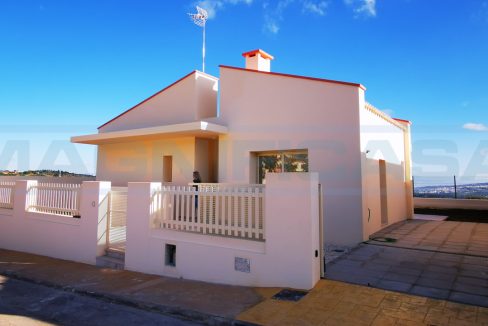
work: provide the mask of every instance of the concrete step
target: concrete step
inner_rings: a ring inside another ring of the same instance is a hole
[[[115,258],[106,255],[104,256],[97,257],[96,264],[99,267],[110,268],[112,269],[123,270],[125,266],[124,260]]]
[[[106,249],[106,256],[124,261],[125,261],[125,251],[121,249],[115,248],[110,248]]]

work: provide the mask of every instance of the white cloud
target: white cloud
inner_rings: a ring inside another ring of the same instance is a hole
[[[366,17],[375,17],[376,15],[376,0],[344,0],[345,4],[352,7],[355,14],[355,17],[365,16]]]
[[[312,1],[303,1],[303,5],[302,7],[304,12],[309,12],[313,14],[316,14],[320,16],[324,16],[329,3],[326,1],[320,1],[316,2]]]
[[[273,34],[277,34],[280,29],[280,24],[283,19],[283,13],[290,4],[294,2],[294,0],[279,0],[276,6],[272,7],[270,5],[267,1],[263,3],[263,8],[265,12],[264,17],[264,25],[263,27],[266,32]]]
[[[481,123],[465,123],[463,126],[464,129],[475,131],[488,131],[488,127]]]
[[[280,0],[275,4],[268,1],[265,1],[262,6],[264,11],[264,25],[263,27],[265,31],[272,34],[276,34],[279,32],[281,23],[284,21],[284,13],[288,8],[292,4],[297,4],[301,5],[302,12],[307,13],[323,16],[326,14],[326,10],[328,6],[329,1],[323,0],[316,1],[312,0]]]
[[[196,4],[206,10],[207,10],[208,14],[208,18],[211,19],[215,18],[217,11],[222,9],[224,8],[226,4],[236,5],[237,4],[243,3],[248,5],[252,4],[253,0],[200,0],[202,1],[197,1]]]
[[[261,0],[264,20],[263,31],[267,33],[274,34],[279,33],[282,24],[285,20],[285,12],[289,10],[292,4],[301,9],[302,13],[313,14],[313,15],[322,16],[326,15],[330,4],[331,0],[280,0],[276,1],[266,0]],[[243,4],[250,5],[259,1],[251,0],[198,0],[193,3],[207,10],[210,19],[216,18],[217,12],[228,6]],[[345,4],[353,9],[355,17],[372,17],[376,16],[376,0],[342,0]]]
[[[264,27],[267,31],[273,34],[277,34],[278,33],[280,28],[276,21],[270,20],[268,20],[270,21],[266,21]]]

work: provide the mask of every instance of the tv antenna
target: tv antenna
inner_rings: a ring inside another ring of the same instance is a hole
[[[203,37],[202,56],[202,71],[205,72],[205,30],[206,22],[208,18],[208,14],[206,10],[198,6],[196,6],[197,12],[196,14],[188,13],[188,14],[194,23],[198,26],[203,28]]]

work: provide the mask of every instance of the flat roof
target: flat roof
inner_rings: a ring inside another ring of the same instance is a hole
[[[219,135],[226,134],[228,131],[227,127],[220,125],[203,121],[192,122],[154,127],[133,129],[77,136],[71,137],[71,143],[95,144],[116,143],[134,141],[145,139],[168,138],[186,136],[192,136],[206,138],[213,138]]]

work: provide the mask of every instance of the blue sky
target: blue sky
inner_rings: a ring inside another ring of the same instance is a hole
[[[357,82],[367,86],[367,100],[393,116],[413,120],[414,175],[462,175],[488,177],[488,83],[488,0],[292,0],[274,1],[252,0],[160,1],[100,0],[96,1],[26,0],[0,0],[0,169],[21,169],[53,168],[95,173],[95,146],[68,144],[69,136],[96,132],[98,126],[194,69],[201,69],[201,30],[190,22],[188,15],[197,3],[209,10],[210,18],[207,24],[207,72],[218,76],[218,64],[243,66],[242,52],[260,47],[275,56],[272,71]]]

